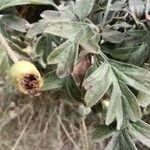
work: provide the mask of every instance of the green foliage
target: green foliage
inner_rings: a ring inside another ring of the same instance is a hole
[[[3,15],[5,16],[1,17],[1,22],[5,25],[12,29],[22,32],[26,32],[26,26],[25,26],[28,22],[24,19],[20,17],[11,15]]]
[[[3,76],[7,74],[5,73],[8,73],[10,67],[9,62],[7,55],[7,54],[4,50],[0,49],[0,76],[4,75]]]
[[[131,139],[127,130],[125,130],[121,131],[122,132],[116,134],[116,135],[112,137],[111,141],[109,142],[107,148],[106,146],[106,150],[122,150],[120,149],[125,150],[137,150],[137,149]]]
[[[68,3],[62,7],[55,4],[53,0],[16,0],[12,2],[12,0],[4,0],[0,2],[0,10],[5,11],[0,18],[0,31],[6,40],[7,46],[1,42],[0,45],[0,76],[5,76],[9,68],[9,59],[13,60],[9,54],[7,48],[11,49],[19,59],[27,59],[37,63],[38,67],[43,74],[44,85],[42,91],[56,90],[57,89],[67,92],[71,98],[83,104],[81,109],[84,117],[89,114],[91,110],[95,108],[104,109],[100,112],[104,119],[99,121],[99,117],[97,121],[104,123],[97,126],[92,134],[95,140],[103,140],[112,136],[106,149],[109,150],[136,150],[133,138],[135,138],[150,148],[150,126],[141,120],[144,113],[140,107],[147,107],[150,103],[149,94],[150,96],[150,73],[149,69],[150,61],[150,52],[150,27],[148,17],[145,17],[150,8],[145,0],[133,0],[123,1],[115,0],[109,1],[99,0],[95,1],[91,0],[78,0]],[[21,16],[9,13],[5,9],[7,8],[25,4],[54,5],[53,10],[47,10],[41,13],[41,19],[31,24]],[[107,99],[108,105],[103,108],[99,108],[99,104],[103,103]],[[88,111],[85,114],[86,106]]]
[[[73,12],[78,16],[80,20],[84,21],[92,9],[94,2],[93,0],[86,0],[88,1],[81,0],[77,0],[75,4]]]
[[[68,40],[68,41],[65,42],[55,49],[54,50],[49,56],[48,58],[48,62],[49,64],[53,64],[58,63],[57,72],[58,76],[61,78],[62,78],[68,75],[69,72],[70,74],[70,70],[74,65],[77,61],[78,49],[79,46],[78,43],[72,42]]]
[[[114,125],[107,126],[105,125],[96,125],[98,126],[94,128],[96,129],[93,131],[93,139],[103,140],[111,136],[117,132],[117,131],[114,126]]]
[[[13,0],[15,1],[8,0],[4,0],[0,2],[0,10],[1,10],[14,6],[20,5],[33,4],[49,4],[54,5],[56,4],[52,1],[54,0],[23,0],[25,1],[19,0]]]
[[[63,83],[64,81],[58,78],[55,71],[53,71],[49,73],[44,77],[44,85],[42,89],[42,91],[51,90],[55,89],[59,89],[63,87]]]
[[[68,93],[72,99],[80,102],[83,102],[82,97],[82,92],[76,84],[75,79],[70,75],[66,78],[65,83],[65,87]]]
[[[149,148],[150,146],[150,125],[149,125],[142,121],[138,121],[135,123],[131,123],[129,127],[129,132],[134,136],[140,141],[144,144],[148,146]]]

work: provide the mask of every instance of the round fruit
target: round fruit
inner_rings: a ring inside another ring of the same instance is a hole
[[[39,72],[35,66],[35,65],[27,61],[21,60],[23,61],[19,61],[13,64],[10,70],[10,77],[12,82],[18,89],[20,91],[25,94],[29,94],[34,95],[38,94],[40,90],[43,85],[43,80]]]

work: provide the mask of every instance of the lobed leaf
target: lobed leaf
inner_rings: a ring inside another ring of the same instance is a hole
[[[75,64],[77,63],[78,51],[79,46],[78,43],[71,43],[61,54],[60,56],[59,54],[59,62],[57,66],[57,74],[60,78],[64,78],[66,76],[70,73],[71,73]]]
[[[141,142],[147,146],[150,147],[150,125],[149,125],[146,123],[140,120],[138,121],[134,123],[134,122],[130,124],[129,129],[130,134],[134,136]]]
[[[147,44],[143,43],[142,45],[133,47],[127,47],[112,49],[106,52],[108,53],[115,59],[116,59],[128,62],[129,63],[131,63],[139,66],[147,59],[149,52],[147,46]]]
[[[61,22],[61,21],[65,22],[69,21],[74,20],[75,17],[69,9],[61,11],[59,11],[47,10],[43,12],[42,11],[41,17],[49,22]]]
[[[83,102],[82,98],[82,94],[81,91],[77,85],[72,75],[70,75],[66,78],[65,83],[65,85],[68,93],[72,99],[78,101],[79,102]]]
[[[53,0],[12,0],[14,1],[10,0],[4,0],[0,1],[0,11],[7,8],[14,6],[22,5],[33,4],[47,4],[48,6],[48,4],[56,6],[56,5]]]
[[[88,91],[86,92],[85,97],[85,102],[87,107],[91,107],[97,103],[104,94],[105,94],[109,87],[111,83],[111,81],[109,77],[107,75],[109,71],[109,65],[107,63],[103,63],[100,67],[89,76],[88,77],[83,83],[84,88]]]
[[[48,34],[44,34],[46,35],[42,35],[38,40],[35,45],[35,51],[38,56],[42,56],[42,60],[46,63],[47,63],[47,58],[48,54],[52,51],[52,36]]]
[[[52,53],[51,52],[47,59],[49,65],[50,64],[54,64],[58,63],[57,70],[57,72],[58,76],[62,78],[68,75],[68,73],[70,73],[73,67],[77,60],[78,48],[78,44],[74,42],[72,42],[69,40],[68,40],[65,42],[55,49],[54,49]]]
[[[117,129],[119,130],[123,124],[123,112],[122,97],[121,99],[122,93],[120,87],[116,78],[115,77],[114,75],[113,78],[113,88],[110,99],[110,104],[107,112],[106,119],[106,125],[107,125],[111,124],[114,120],[116,117],[117,123]]]
[[[104,40],[109,42],[112,43],[119,43],[123,41],[127,36],[125,33],[120,32],[116,30],[104,30],[101,35],[102,35],[102,36]]]
[[[61,22],[53,22],[49,23],[49,25],[47,29],[44,31],[47,33],[53,34],[67,39],[73,39],[80,33],[86,30],[88,30],[89,33],[87,35],[91,36],[89,35],[92,34],[93,37],[94,35],[95,34],[91,33],[91,31],[89,32],[89,28],[88,24],[75,22],[65,22],[59,21]]]
[[[110,95],[110,103],[107,111],[106,120],[106,125],[108,125],[112,123],[116,118],[117,122],[117,129],[119,129],[122,127],[125,120],[129,120],[136,121],[141,118],[141,114],[137,99],[136,98],[126,85],[125,83],[121,82],[123,80],[118,80],[119,78],[117,74],[115,73],[119,70],[116,67],[114,71],[114,67],[113,64],[105,63],[103,63],[100,67],[93,72],[84,80],[83,85],[86,90],[87,90],[84,98],[87,106],[91,107],[97,103],[110,87],[111,84],[112,86],[112,91]],[[120,71],[123,75],[124,75],[124,73]]]
[[[14,30],[22,32],[26,32],[26,25],[29,24],[26,20],[18,16],[12,15],[5,15],[0,18],[2,23],[6,25],[8,27]]]
[[[97,125],[92,133],[93,139],[96,140],[103,140],[110,137],[111,136],[116,133],[116,130],[113,125],[108,126],[104,125]]]
[[[111,140],[108,144],[108,146],[104,149],[107,150],[137,150],[136,146],[135,145],[132,141],[127,130],[122,130],[124,131],[120,131],[118,134],[117,136],[117,134],[113,136]]]
[[[147,70],[143,68],[139,67],[129,64],[119,62],[115,61],[111,61],[111,63],[113,66],[115,72],[118,78],[118,79],[131,86],[138,90],[148,94],[150,93],[150,72]]]
[[[123,93],[122,98],[123,100],[122,101],[124,109],[126,109],[125,111],[128,116],[130,119],[131,120],[135,122],[141,118],[141,113],[139,105],[136,97],[135,96],[124,83],[119,84],[121,85],[122,95]]]
[[[59,78],[57,77],[59,76],[57,76],[55,71],[53,71],[49,73],[44,77],[43,81],[44,79],[44,85],[42,89],[42,91],[53,90],[54,89],[58,89],[62,87],[64,83],[63,82],[65,81]]]
[[[93,28],[95,27],[90,27],[89,25],[85,23],[71,22],[51,22],[48,27],[45,31],[47,33],[53,34],[64,38],[66,39],[70,39],[70,41],[74,41],[79,43],[86,51],[93,53],[99,53],[99,48],[100,50],[98,43],[100,38],[99,34],[96,33]]]
[[[91,11],[93,7],[94,3],[94,0],[76,0],[74,8],[74,12],[80,19],[80,20],[84,21],[88,15]]]

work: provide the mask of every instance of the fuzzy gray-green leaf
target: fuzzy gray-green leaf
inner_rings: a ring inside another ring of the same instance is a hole
[[[115,135],[116,130],[114,126],[110,125],[111,126],[101,125],[97,125],[94,130],[92,134],[94,140],[103,140],[113,135],[114,133]]]
[[[128,115],[129,119],[133,121],[136,121],[140,119],[141,117],[141,113],[140,108],[138,104],[138,102],[135,96],[134,95],[124,83],[122,83],[121,86],[121,88],[123,96],[123,102],[122,100],[123,104],[123,107],[126,111],[126,115]]]
[[[0,10],[1,10],[11,7],[20,5],[35,4],[42,4],[40,5],[44,4],[48,4],[46,5],[50,4],[55,6],[56,5],[53,0],[12,0],[14,1],[10,0],[1,0],[0,3]]]
[[[133,87],[138,90],[148,94],[150,93],[150,71],[147,70],[143,68],[139,67],[129,64],[127,64],[115,61],[111,61],[111,62],[114,67],[114,69],[118,78],[128,85],[129,85]]]
[[[134,136],[141,142],[149,147],[150,147],[150,125],[149,125],[146,123],[142,121],[138,121],[134,123],[132,123],[130,124],[129,129],[130,133]]]
[[[6,72],[7,74],[10,67],[8,58],[6,52],[4,50],[0,49],[0,76],[5,75],[6,75]]]
[[[104,149],[107,150],[137,150],[136,146],[135,145],[131,139],[127,130],[122,130],[124,131],[120,131],[120,133],[116,133],[115,136],[114,134],[112,138],[107,145],[108,146]]]
[[[111,83],[111,80],[108,75],[109,75],[109,65],[107,63],[103,63],[100,67],[89,76],[88,77],[84,82],[83,85],[87,91],[85,95],[85,101],[87,106],[90,107],[96,104],[104,94],[105,94],[109,87]]]
[[[107,125],[111,124],[114,120],[116,117],[117,123],[117,129],[120,129],[123,123],[123,111],[122,100],[121,96],[122,96],[121,90],[116,78],[114,76],[113,79],[114,77],[113,84],[113,88],[110,99],[110,105],[107,112],[106,121],[106,125]]]
[[[92,9],[92,8],[94,4],[94,0],[76,0],[75,5],[74,12],[80,19],[84,21]]]
[[[57,76],[55,71],[53,71],[51,72],[45,76],[43,80],[44,80],[44,85],[42,89],[42,91],[50,90],[54,89],[58,89],[62,87],[63,85],[64,80],[63,80],[59,78],[57,77],[59,76]]]

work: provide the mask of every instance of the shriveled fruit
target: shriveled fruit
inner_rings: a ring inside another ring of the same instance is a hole
[[[18,89],[20,91],[25,94],[35,95],[39,93],[40,90],[43,85],[43,80],[40,74],[40,73],[35,66],[35,65],[28,61],[27,61],[21,60],[23,61],[19,61],[13,64],[10,70],[10,78],[12,82]]]

